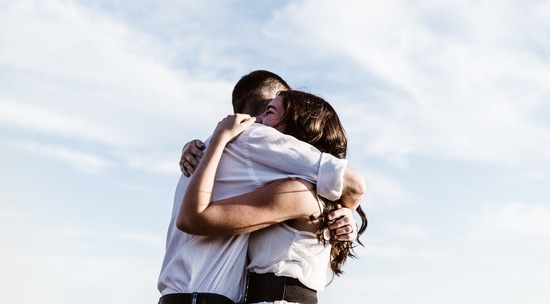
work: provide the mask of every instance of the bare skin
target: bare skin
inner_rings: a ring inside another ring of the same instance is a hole
[[[182,155],[179,163],[181,171],[186,177],[190,177],[193,172],[194,174],[195,168],[199,165],[200,160],[203,156],[203,150],[205,149],[205,145],[200,139],[195,139],[185,144],[182,150]]]
[[[311,221],[310,216],[318,216],[320,212],[314,187],[310,183],[300,180],[283,180],[275,181],[256,191],[236,197],[218,201],[214,204],[210,204],[212,199],[211,194],[216,169],[226,144],[256,120],[248,115],[239,114],[229,116],[218,124],[208,148],[203,152],[194,140],[184,151],[192,151],[181,157],[187,160],[191,157],[200,164],[190,173],[194,173],[178,217],[177,226],[188,233],[206,235],[234,234],[254,231],[279,222],[285,221],[296,229],[313,232],[317,230],[319,224]],[[330,227],[339,240],[354,241],[357,237],[354,220],[351,209],[343,208],[334,211],[328,218],[340,218]],[[355,208],[359,203],[363,196],[348,190],[348,202]],[[348,179],[353,180],[353,174],[349,174]],[[193,163],[188,161],[188,168]]]

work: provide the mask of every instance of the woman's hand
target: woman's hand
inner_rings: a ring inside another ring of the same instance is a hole
[[[224,119],[219,122],[214,132],[213,137],[218,136],[220,141],[219,143],[224,145],[231,141],[241,133],[248,127],[255,122],[255,118],[247,114],[232,114],[234,115],[229,115]],[[205,146],[203,142],[197,139],[195,139],[187,143],[182,150],[182,155],[180,159],[180,168],[183,174],[188,177],[195,171],[202,157]]]
[[[228,116],[219,122],[212,136],[211,142],[213,141],[217,141],[217,144],[221,144],[225,145],[233,140],[247,128],[253,124],[257,119],[247,114],[233,114]]]

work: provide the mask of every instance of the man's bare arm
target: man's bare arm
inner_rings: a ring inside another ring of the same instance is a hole
[[[363,199],[364,195],[366,191],[366,184],[365,180],[362,175],[352,169],[346,168],[343,179],[343,187],[341,199],[343,206],[354,210],[358,207]]]

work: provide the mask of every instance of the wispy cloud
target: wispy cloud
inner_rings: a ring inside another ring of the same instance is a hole
[[[4,26],[0,33],[3,41],[12,47],[3,49],[0,58],[6,72],[11,69],[11,77],[6,79],[4,94],[14,101],[65,109],[70,114],[100,118],[101,123],[116,119],[122,123],[134,123],[137,127],[135,116],[141,119],[151,116],[161,116],[173,123],[195,103],[205,101],[211,102],[214,110],[221,101],[225,109],[230,109],[229,99],[232,83],[209,79],[201,79],[201,75],[188,75],[184,69],[174,69],[171,65],[171,51],[162,40],[135,29],[100,10],[92,10],[75,2],[51,2],[47,4],[33,1],[25,1],[8,5],[8,9],[2,12]],[[206,113],[200,108],[196,108],[197,114]],[[197,122],[196,118],[189,116],[190,122]],[[121,129],[128,132],[132,129]],[[220,92],[227,91],[223,96]]]
[[[509,240],[522,237],[525,238],[537,238],[541,237],[545,239],[550,238],[550,206],[544,203],[528,203],[515,201],[498,205],[484,205],[480,212],[470,218],[468,239],[475,241],[485,241],[489,240],[496,241]]]
[[[113,167],[114,165],[112,161],[103,158],[97,155],[82,151],[78,151],[62,145],[53,145],[45,143],[28,141],[26,142],[18,142],[14,144],[15,148],[23,151],[32,154],[52,160],[68,164],[77,171],[89,173],[98,173]]]
[[[0,255],[4,264],[3,271],[12,275],[0,277],[0,282],[10,291],[3,295],[11,302],[19,303],[29,299],[37,301],[44,300],[62,303],[83,301],[92,303],[98,300],[107,301],[110,297],[125,302],[138,302],[149,297],[151,302],[158,299],[154,289],[160,261],[151,262],[163,252],[164,236],[137,230],[129,231],[90,230],[76,226],[66,226],[62,220],[53,225],[44,226],[43,213],[29,218],[27,213],[13,212],[0,223],[0,239],[5,246]],[[92,289],[102,291],[97,295],[83,300],[81,295]],[[21,292],[21,286],[36,285],[32,292],[25,294]],[[32,276],[27,275],[32,272]]]
[[[50,234],[55,235],[62,239],[69,239],[78,240],[87,239],[93,242],[104,240],[115,241],[123,243],[135,243],[148,246],[158,246],[162,247],[164,243],[164,238],[157,235],[137,231],[131,232],[118,231],[106,232],[101,232],[93,230],[85,230],[70,228],[48,229]]]
[[[387,234],[396,237],[405,238],[413,240],[422,240],[427,238],[431,234],[426,228],[416,225],[404,223],[391,222],[386,224],[384,228]]]
[[[185,135],[186,130],[199,130],[193,136],[204,139],[218,119],[231,112],[230,95],[233,82],[213,77],[207,72],[190,74],[182,67],[174,66],[174,55],[178,50],[167,45],[163,37],[154,36],[112,16],[108,11],[74,2],[56,1],[45,3],[34,1],[19,1],[4,5],[0,15],[3,25],[0,29],[0,38],[9,48],[0,49],[0,79],[0,124],[12,130],[23,130],[36,136],[57,136],[59,141],[70,140],[74,148],[64,150],[59,148],[43,149],[31,148],[36,152],[70,163],[84,161],[87,167],[105,168],[108,163],[99,159],[119,159],[124,165],[160,172],[177,169],[177,166],[168,165],[169,159],[155,159],[167,155],[164,149],[178,150],[192,135]],[[95,158],[75,151],[74,143],[82,143],[82,151],[92,144],[105,146],[104,154]],[[136,165],[135,159],[148,159],[148,163]],[[178,158],[171,156],[176,163]]]
[[[506,1],[502,7],[496,8],[488,2],[476,4],[470,3],[421,1],[412,6],[402,1],[387,1],[383,3],[353,2],[329,2],[305,1],[288,7],[270,22],[274,32],[284,23],[296,29],[293,42],[314,39],[318,42],[314,54],[328,54],[341,55],[357,63],[383,86],[373,86],[372,82],[364,84],[380,93],[371,95],[379,100],[365,100],[366,105],[354,115],[347,115],[345,119],[358,121],[362,124],[355,123],[350,133],[357,132],[368,138],[365,151],[399,164],[412,155],[427,155],[445,158],[501,163],[549,162],[548,153],[544,152],[550,144],[549,123],[535,114],[539,109],[544,110],[550,89],[550,85],[542,79],[550,79],[550,61],[536,49],[549,45],[543,34],[547,30],[537,24],[547,24],[543,17],[548,15],[548,6],[543,2],[531,2],[528,6],[516,1]],[[334,22],[339,27],[326,27],[326,19]],[[517,28],[509,25],[519,23],[525,25]]]
[[[412,193],[410,193],[394,179],[372,170],[363,170],[368,173],[367,180],[366,179],[368,192],[366,196],[364,204],[370,209],[376,209],[381,208],[384,206],[396,206],[408,204],[415,200]]]
[[[143,170],[147,172],[158,173],[171,174],[177,173],[179,169],[179,150],[175,150],[175,153],[140,153],[138,152],[128,156],[128,160],[127,167],[132,168]],[[180,146],[183,147],[183,144]]]
[[[13,128],[19,128],[42,134],[54,134],[71,138],[77,138],[107,144],[122,141],[125,136],[111,126],[103,125],[85,116],[73,116],[68,113],[62,113],[63,109],[55,107],[48,107],[44,105],[37,105],[29,104],[23,101],[17,102],[0,99],[0,123]]]

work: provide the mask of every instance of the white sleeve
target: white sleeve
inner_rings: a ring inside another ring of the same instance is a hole
[[[339,159],[329,154],[321,152],[314,147],[291,136],[283,134],[273,128],[264,126],[255,126],[251,127],[241,135],[243,138],[238,141],[247,151],[248,156],[251,160],[251,164],[256,172],[263,172],[273,170],[286,174],[290,177],[301,178],[310,182],[317,184],[317,194],[330,200],[337,200],[341,195],[343,187],[343,178],[344,172],[347,166],[347,160],[343,159]]]

